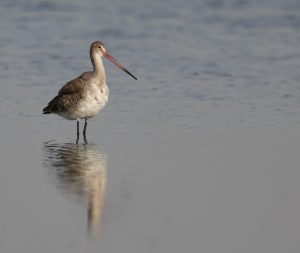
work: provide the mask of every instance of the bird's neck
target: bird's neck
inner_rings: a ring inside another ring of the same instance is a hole
[[[93,71],[95,78],[95,79],[99,80],[100,84],[101,85],[106,83],[106,78],[104,66],[102,60],[103,59],[99,56],[94,54],[91,54],[91,59],[93,67]]]

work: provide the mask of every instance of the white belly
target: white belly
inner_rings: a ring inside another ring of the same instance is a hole
[[[79,103],[76,109],[73,113],[72,118],[78,119],[89,118],[90,118],[94,116],[104,107],[108,100],[109,91],[107,85],[103,85],[101,88],[96,85],[93,85],[92,88],[87,90],[82,99]]]

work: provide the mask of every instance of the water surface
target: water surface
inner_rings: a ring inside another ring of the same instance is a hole
[[[1,88],[0,111],[1,116],[0,153],[1,165],[0,176],[0,252],[222,252],[226,253],[255,252],[298,252],[300,228],[299,180],[300,70],[300,5],[298,0],[238,1],[234,0],[204,1],[195,0],[179,1],[120,1],[71,0],[37,1],[6,0],[0,2],[0,64]],[[96,40],[104,41],[112,54],[139,79],[134,80],[104,60],[110,92],[109,102],[103,111],[89,122],[87,144],[81,139],[76,146],[76,123],[64,120],[54,115],[42,115],[42,109],[64,83],[91,68],[88,54],[90,43]]]

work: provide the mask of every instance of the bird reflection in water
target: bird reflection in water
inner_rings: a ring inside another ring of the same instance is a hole
[[[107,161],[107,155],[99,152],[89,145],[85,144],[75,144],[71,143],[59,144],[52,142],[44,142],[44,165],[49,169],[50,175],[54,175],[57,180],[55,180],[58,188],[80,197],[83,200],[87,202],[87,206],[88,231],[90,235],[98,235],[102,229],[102,219],[106,181]]]

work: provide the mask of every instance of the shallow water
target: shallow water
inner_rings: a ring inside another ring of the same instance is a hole
[[[0,157],[2,166],[0,172],[0,252],[179,252],[297,252],[299,248],[300,221],[299,182],[300,68],[300,5],[298,0],[276,1],[225,0],[115,1],[70,1],[7,0],[0,3],[0,75],[1,79],[0,94]],[[110,96],[107,106],[88,125],[88,142],[75,143],[76,124],[53,115],[42,115],[41,110],[65,82],[90,69],[88,52],[90,43],[95,40],[103,40],[112,54],[138,78],[137,82],[105,60]]]

